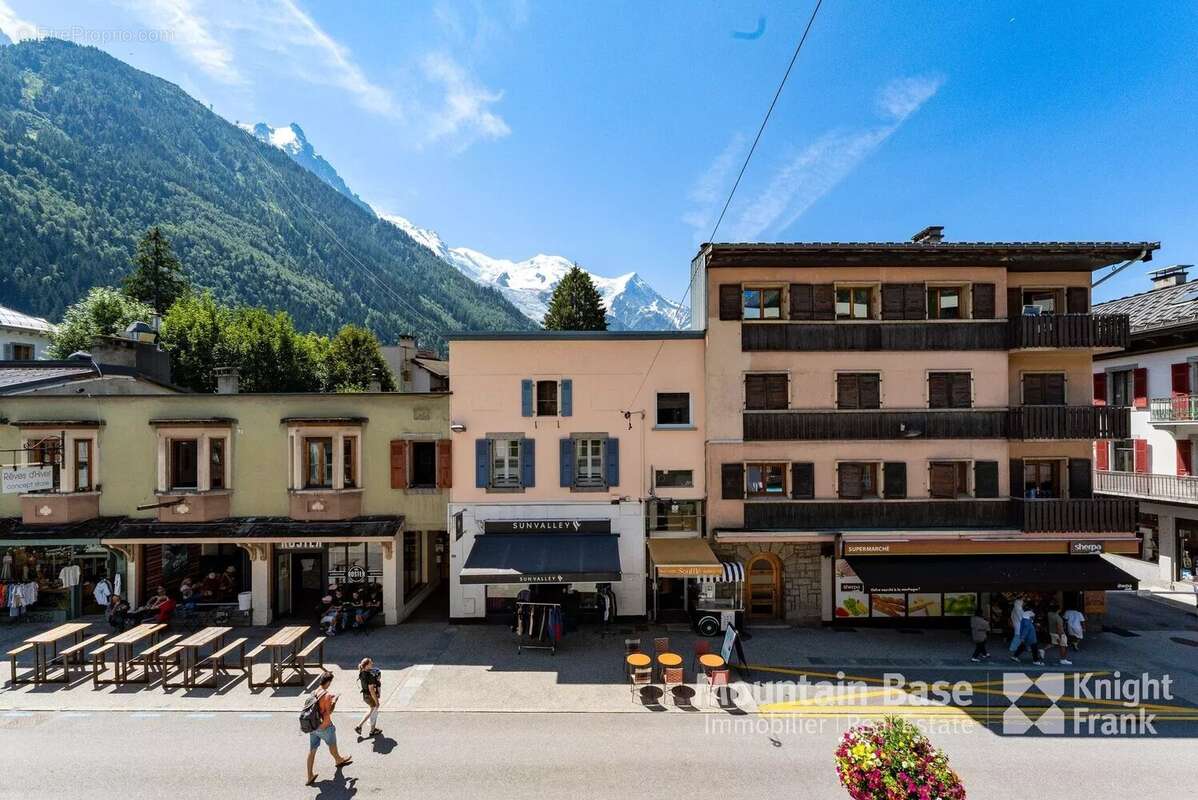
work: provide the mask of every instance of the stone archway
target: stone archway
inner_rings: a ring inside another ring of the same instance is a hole
[[[785,615],[785,601],[782,582],[783,566],[781,559],[772,552],[759,552],[752,555],[745,564],[744,606],[747,617],[751,620],[782,619]]]

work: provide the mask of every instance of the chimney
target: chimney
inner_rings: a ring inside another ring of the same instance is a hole
[[[913,242],[919,244],[940,244],[943,240],[943,234],[944,226],[927,226],[911,238]]]
[[[218,367],[214,369],[217,385],[216,394],[239,394],[239,372],[237,367],[227,367]]]
[[[1187,270],[1194,265],[1176,264],[1149,273],[1149,277],[1152,281],[1153,289],[1161,289],[1184,284],[1187,282]]]
[[[127,327],[123,336],[94,336],[90,349],[91,358],[100,366],[109,365],[128,368],[148,378],[164,383],[171,382],[171,366],[169,354],[158,345],[156,333],[146,323],[134,322]]]

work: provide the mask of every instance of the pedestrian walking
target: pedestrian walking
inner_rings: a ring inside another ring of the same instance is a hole
[[[1085,616],[1081,611],[1074,608],[1067,609],[1063,616],[1069,641],[1075,651],[1080,650],[1080,642],[1084,638]]]
[[[1018,640],[1018,645],[1011,655],[1011,659],[1016,663],[1020,663],[1020,656],[1025,648],[1032,654],[1033,665],[1044,666],[1042,651],[1038,649],[1038,641],[1035,624],[1035,613],[1028,609],[1023,615],[1020,625]]]
[[[336,730],[332,720],[332,714],[338,701],[338,696],[328,691],[334,676],[326,670],[320,676],[318,688],[314,694],[315,706],[320,721],[318,725],[309,732],[309,749],[307,757],[307,785],[313,785],[319,776],[313,771],[316,753],[322,741],[326,744],[334,759],[336,768],[339,769],[352,763],[352,758],[342,758],[337,746]],[[304,713],[308,714],[309,708],[306,704]]]
[[[1046,618],[1050,644],[1059,647],[1059,665],[1071,666],[1072,662],[1068,658],[1068,640],[1065,623],[1060,613],[1057,605],[1053,603],[1049,607]]]
[[[362,696],[368,707],[367,711],[354,730],[361,737],[363,728],[369,721],[370,727],[366,737],[372,737],[382,733],[377,724],[380,707],[381,677],[380,671],[375,667],[371,658],[365,657],[359,664],[359,679]]]
[[[1023,599],[1016,599],[1013,604],[1009,618],[1011,623],[1012,632],[1012,636],[1009,648],[1010,652],[1013,656],[1020,647],[1021,640],[1020,631],[1024,614]]]
[[[990,657],[986,644],[989,630],[989,623],[984,616],[982,610],[978,608],[971,619],[971,636],[975,646],[971,661],[977,662]]]

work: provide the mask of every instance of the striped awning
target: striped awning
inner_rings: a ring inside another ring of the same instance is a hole
[[[710,576],[702,576],[697,579],[702,582],[735,582],[744,580],[744,566],[741,562],[723,561],[721,562],[722,574]]]

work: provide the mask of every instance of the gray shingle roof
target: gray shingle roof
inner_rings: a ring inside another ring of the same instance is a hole
[[[31,316],[0,305],[0,326],[36,332],[47,335],[53,331],[53,325],[43,318]]]
[[[1198,322],[1198,281],[1175,286],[1152,290],[1095,305],[1093,312],[1107,314],[1129,314],[1132,334]]]
[[[65,364],[54,362],[8,362],[0,367],[0,389],[11,388],[50,381],[74,379],[94,375],[96,370],[88,363]]]

